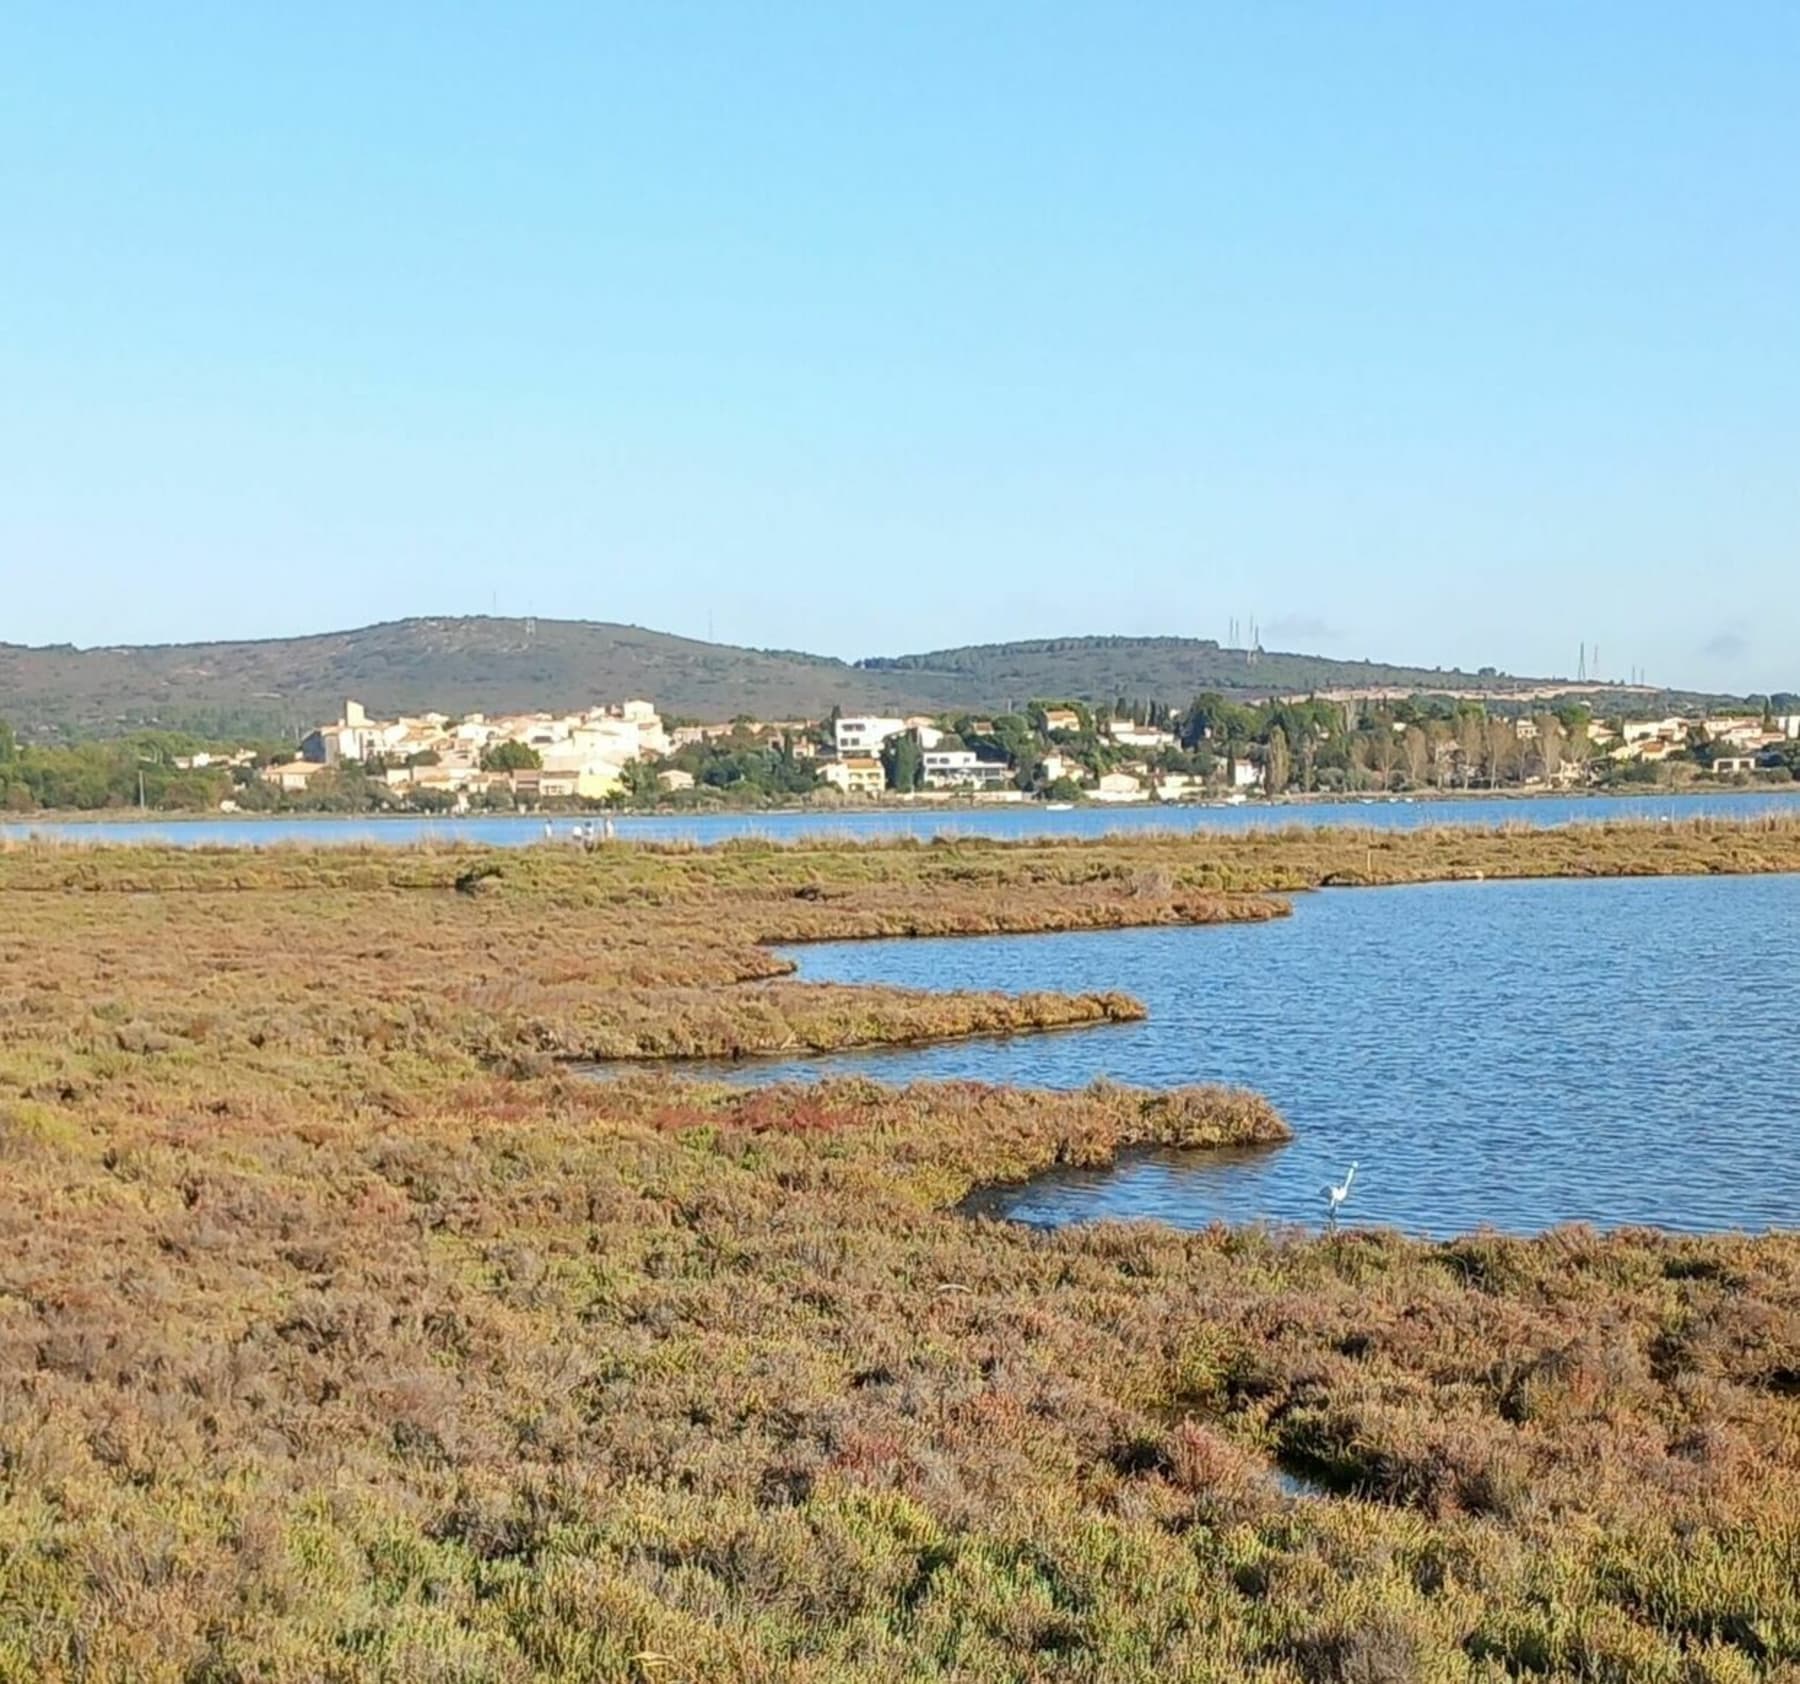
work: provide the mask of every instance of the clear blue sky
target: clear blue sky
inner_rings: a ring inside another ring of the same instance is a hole
[[[1607,673],[1740,688],[1800,687],[1800,7],[1790,4],[1233,5],[1031,4],[74,5],[12,0],[0,22],[0,640],[104,642],[286,634],[418,613],[503,612],[625,620],[718,639],[853,655],[1085,630],[1216,635],[1256,614],[1269,647],[1565,672],[1596,641]]]

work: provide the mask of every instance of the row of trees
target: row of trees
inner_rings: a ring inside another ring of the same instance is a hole
[[[729,734],[682,747],[653,765],[639,762],[627,767],[624,800],[633,805],[647,804],[659,798],[659,773],[671,769],[685,772],[694,779],[697,800],[726,800],[751,805],[775,804],[810,795],[823,787],[815,756],[800,752],[805,745],[790,732],[773,741],[753,730],[751,721],[739,720]]]
[[[1182,752],[1224,759],[1248,758],[1262,767],[1268,792],[1343,788],[1353,790],[1497,788],[1525,783],[1588,782],[1655,782],[1677,775],[1646,761],[1612,759],[1600,746],[1619,737],[1620,721],[1600,731],[1588,706],[1576,701],[1537,712],[1491,711],[1479,702],[1417,697],[1387,703],[1275,702],[1252,706],[1203,695],[1178,719],[1177,734]],[[1687,746],[1669,758],[1678,766],[1709,766],[1720,751],[1696,725]],[[1777,752],[1768,771],[1778,778],[1792,767],[1793,754]]]
[[[1410,704],[1366,713],[1328,701],[1244,703],[1207,693],[1181,711],[1158,702],[1115,701],[1110,717],[1167,734],[1167,743],[1151,748],[1119,744],[1105,727],[1107,716],[1078,703],[1035,702],[1021,715],[947,719],[946,747],[966,747],[1009,764],[1019,788],[1049,795],[1071,794],[1108,772],[1141,765],[1154,775],[1176,774],[1232,782],[1234,765],[1244,761],[1261,767],[1268,790],[1393,787],[1403,780],[1420,787],[1449,778],[1451,766],[1465,782],[1486,773],[1492,781],[1504,781],[1518,739],[1512,722],[1489,718],[1478,709],[1457,718],[1427,719]],[[922,758],[916,742],[904,737],[890,742],[884,754],[890,788],[914,788]],[[1559,756],[1565,736],[1557,724],[1545,746]],[[1440,750],[1446,738],[1459,744],[1459,757],[1447,763]],[[1074,726],[1050,721],[1074,714]],[[1068,776],[1069,768],[1080,769],[1081,781]]]
[[[382,763],[347,763],[315,775],[304,792],[284,792],[260,776],[266,766],[292,758],[289,750],[274,744],[250,745],[242,764],[184,768],[174,763],[203,752],[241,754],[243,749],[178,732],[141,732],[122,738],[54,746],[21,745],[10,725],[0,720],[0,811],[19,814],[37,811],[97,811],[135,809],[164,812],[215,810],[228,801],[247,813],[289,810],[364,812],[405,804],[420,810],[447,810],[454,798],[444,791],[416,790],[399,797],[384,783]]]
[[[174,766],[175,757],[193,753],[199,745],[192,739],[166,733],[142,733],[126,738],[54,747],[21,746],[11,726],[0,720],[0,810],[16,813],[45,809],[94,810],[140,806],[163,811],[216,807],[234,789],[230,770],[216,767],[193,771]]]
[[[1104,728],[1105,716],[1080,703],[1034,702],[1021,715],[949,718],[946,746],[963,746],[1010,764],[1018,787],[1044,794],[1074,794],[1078,786],[1061,777],[1052,756],[1080,769],[1088,782],[1126,765],[1142,765],[1153,775],[1176,774],[1231,783],[1237,762],[1259,766],[1268,793],[1499,788],[1523,783],[1653,781],[1660,776],[1654,766],[1612,761],[1600,751],[1590,708],[1577,701],[1531,714],[1490,710],[1479,702],[1417,697],[1379,703],[1348,703],[1317,698],[1248,703],[1208,692],[1183,709],[1120,697],[1110,717],[1164,732],[1172,740],[1152,749],[1120,746]],[[904,737],[890,742],[883,756],[890,788],[916,788],[922,768],[918,744]],[[1700,733],[1679,759],[1706,766],[1717,752]],[[1791,757],[1777,756],[1771,775],[1780,776]]]

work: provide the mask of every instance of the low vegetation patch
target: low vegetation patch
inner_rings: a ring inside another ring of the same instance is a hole
[[[1099,1086],[1077,1094],[846,1081],[745,1092],[630,1063],[599,1083],[563,1068],[563,1053],[647,1035],[708,1047],[763,1022],[832,1035],[948,1027],[964,1004],[792,983],[768,944],[869,932],[859,924],[1090,927],[1255,905],[1372,857],[1392,876],[1584,863],[1560,842],[1465,836],[1399,842],[1294,837],[1075,846],[523,851],[477,896],[455,885],[485,854],[15,849],[0,866],[0,1680],[56,1680],[1266,1680],[1557,1679],[1719,1684],[1800,1676],[1800,1240],[1586,1233],[1451,1241],[1102,1225],[1046,1234],[959,1214],[971,1189],[1139,1146],[1278,1142],[1282,1122],[1254,1095]],[[1658,828],[1596,841],[1587,862],[1765,870],[1800,863],[1800,831]],[[1285,1464],[1333,1494],[1295,1499],[1275,1477]]]

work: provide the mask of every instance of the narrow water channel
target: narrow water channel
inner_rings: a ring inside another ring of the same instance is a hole
[[[1086,1031],[723,1068],[731,1079],[807,1078],[856,1071],[894,1082],[947,1077],[1078,1087],[1101,1075],[1141,1085],[1234,1082],[1268,1094],[1296,1129],[1292,1144],[1260,1152],[1132,1154],[1107,1171],[1061,1170],[999,1199],[994,1208],[1031,1223],[1140,1216],[1188,1226],[1262,1219],[1316,1224],[1324,1213],[1323,1187],[1360,1165],[1343,1220],[1439,1234],[1487,1226],[1526,1232],[1569,1221],[1705,1230],[1800,1227],[1800,876],[1449,884],[1298,896],[1293,918],[1268,925],[826,945],[794,949],[806,979],[937,988],[1127,989],[1151,1008],[1148,1022]]]

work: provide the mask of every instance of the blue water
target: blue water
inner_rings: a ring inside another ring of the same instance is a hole
[[[1544,826],[1637,819],[1720,817],[1748,819],[1767,813],[1800,813],[1799,785],[1794,791],[1710,792],[1686,796],[1477,798],[1443,800],[1250,803],[1239,807],[1163,805],[1078,807],[1062,813],[1037,804],[619,817],[614,824],[619,839],[708,843],[743,837],[788,841],[817,836],[849,838],[976,836],[1023,840],[1046,837],[1339,825],[1409,828],[1448,824]],[[161,842],[200,846],[264,846],[281,843],[380,845],[472,843],[520,847],[545,841],[542,817],[514,815],[497,817],[254,817],[17,821],[0,822],[0,843],[35,836],[85,842]],[[567,842],[574,820],[557,818],[555,835]]]
[[[1057,1171],[1001,1202],[1007,1213],[1038,1224],[1097,1217],[1149,1217],[1185,1226],[1264,1219],[1318,1223],[1324,1186],[1361,1162],[1343,1220],[1438,1234],[1483,1226],[1529,1232],[1569,1220],[1700,1230],[1800,1227],[1800,876],[1465,883],[1299,895],[1291,918],[1270,924],[1033,936],[829,944],[794,949],[808,980],[945,988],[1126,989],[1150,1007],[1146,1023],[734,1068],[738,1078],[864,1073],[892,1082],[954,1077],[1070,1088],[1103,1076],[1152,1087],[1205,1081],[1241,1084],[1270,1096],[1296,1131],[1291,1144],[1252,1152],[1139,1154],[1104,1172]]]

